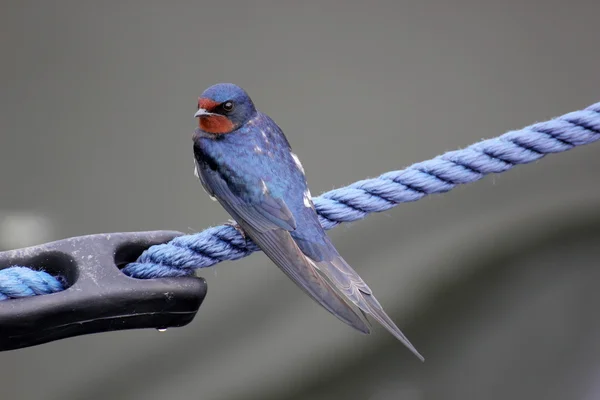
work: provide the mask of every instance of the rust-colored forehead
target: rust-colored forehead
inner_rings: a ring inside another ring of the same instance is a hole
[[[211,99],[205,98],[199,98],[198,101],[198,107],[205,110],[210,110],[218,106],[220,103],[217,102]]]

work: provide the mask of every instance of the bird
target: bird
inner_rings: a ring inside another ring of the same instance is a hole
[[[280,127],[267,115],[257,110],[252,100],[244,89],[232,83],[219,83],[207,88],[198,99],[197,111],[194,116],[198,121],[193,137],[195,173],[205,191],[225,209],[233,219],[232,224],[246,238],[250,238],[292,281],[321,306],[345,323],[364,334],[369,334],[371,326],[366,315],[375,319],[422,361],[422,356],[385,312],[370,288],[350,265],[342,258],[321,226],[307,183],[303,166]]]

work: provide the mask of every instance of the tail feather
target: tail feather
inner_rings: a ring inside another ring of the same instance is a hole
[[[326,276],[339,291],[362,311],[363,315],[368,314],[384,327],[422,361],[424,361],[424,357],[420,354],[407,338],[384,311],[381,305],[374,296],[371,290],[355,271],[346,262],[337,252],[332,246],[330,251],[335,252],[327,261],[313,262],[318,270]]]
[[[253,240],[274,263],[307,294],[325,309],[350,326],[365,334],[370,334],[369,324],[354,309],[345,298],[340,295],[318,272],[311,261],[302,253],[288,232],[281,229],[277,229],[260,233],[251,230]],[[247,232],[250,228],[244,227]]]
[[[363,297],[369,307],[368,313],[391,333],[395,337],[401,342],[416,356],[423,362],[424,358],[395,324],[385,312],[377,300],[373,295],[365,295]]]

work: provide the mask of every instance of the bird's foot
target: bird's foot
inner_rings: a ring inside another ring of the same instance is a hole
[[[229,219],[224,225],[233,227],[237,232],[241,235],[245,242],[247,242],[247,237],[244,231],[239,224],[235,221],[231,219]]]

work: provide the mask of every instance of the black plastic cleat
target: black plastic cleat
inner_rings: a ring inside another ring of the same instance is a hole
[[[184,326],[193,320],[206,295],[207,287],[204,278],[190,277],[147,279],[137,279],[126,276],[118,269],[133,261],[149,246],[168,242],[183,233],[170,231],[139,232],[99,234],[70,238],[32,247],[4,252],[0,252],[0,269],[16,265],[44,271],[63,280],[66,289],[57,293],[0,301],[0,352],[42,344],[61,339],[87,334],[111,331],[145,328],[163,329]]]

